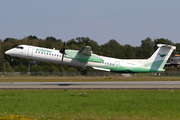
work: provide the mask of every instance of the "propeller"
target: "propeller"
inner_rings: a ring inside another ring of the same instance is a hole
[[[62,57],[62,63],[63,61],[63,60],[65,52],[65,43],[64,41],[63,49],[59,51],[59,52],[63,54]]]

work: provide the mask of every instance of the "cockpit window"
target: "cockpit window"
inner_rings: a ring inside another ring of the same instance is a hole
[[[23,49],[23,47],[18,46],[14,48],[20,49]]]

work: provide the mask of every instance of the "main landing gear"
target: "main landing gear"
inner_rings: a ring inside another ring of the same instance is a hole
[[[84,68],[81,72],[81,75],[83,75],[87,74],[87,70],[85,69]]]
[[[87,74],[87,72],[86,68],[87,62],[86,63],[82,62],[81,61],[82,66],[81,75],[83,75]]]

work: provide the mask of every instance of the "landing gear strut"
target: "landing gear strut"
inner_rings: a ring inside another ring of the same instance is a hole
[[[86,63],[82,62],[81,61],[82,66],[81,75],[83,75],[87,74],[87,72],[86,68],[87,62]]]
[[[81,72],[81,75],[83,75],[87,74],[87,70],[85,69],[84,68]]]

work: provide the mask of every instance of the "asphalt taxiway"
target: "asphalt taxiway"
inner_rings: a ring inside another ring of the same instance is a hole
[[[180,81],[136,81],[134,82],[0,82],[0,89],[180,89]]]

